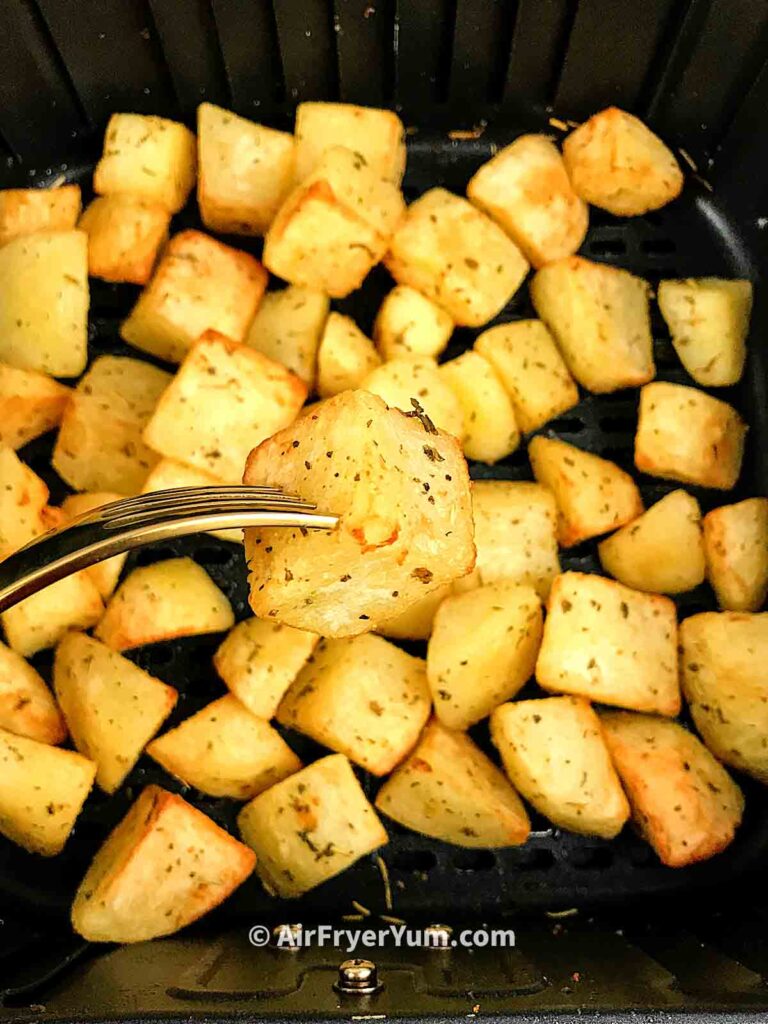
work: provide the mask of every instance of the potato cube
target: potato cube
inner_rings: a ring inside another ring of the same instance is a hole
[[[467,186],[467,197],[502,227],[518,246],[534,268],[571,255],[582,245],[588,226],[588,207],[573,191],[560,152],[546,135],[521,135],[478,169]]]
[[[239,814],[238,823],[243,839],[256,853],[256,870],[267,890],[281,897],[296,897],[337,875],[359,859],[387,842],[387,834],[363,791],[347,759],[342,755],[336,754],[322,758],[254,798]]]
[[[81,230],[43,231],[16,238],[0,249],[0,361],[21,369],[36,370],[58,377],[73,377],[82,373],[86,366],[89,299],[87,237]]]
[[[441,604],[453,591],[453,583],[448,583],[411,605],[398,615],[381,623],[377,630],[379,634],[392,639],[428,640],[431,634],[436,613]]]
[[[317,370],[318,349],[329,312],[329,298],[323,292],[300,286],[289,286],[281,290],[267,292],[264,296],[245,340],[247,344],[271,359],[284,365],[304,382],[310,390],[314,388]]]
[[[740,473],[747,427],[735,409],[730,405],[695,388],[667,382],[654,382],[641,389],[638,424],[635,439],[634,461],[638,469],[651,475],[715,489],[728,490],[734,486]]]
[[[44,743],[55,745],[63,742],[67,735],[66,725],[49,689],[38,672],[18,654],[0,642],[0,729]]]
[[[21,461],[12,448],[0,443],[0,536],[0,562],[45,531],[40,518],[49,496],[47,485],[26,464]]]
[[[171,213],[178,213],[185,204],[195,182],[196,170],[196,137],[182,124],[156,116],[116,113],[111,116],[106,129],[103,154],[94,171],[93,188],[98,195],[126,194],[161,204]]]
[[[263,260],[269,270],[290,283],[320,290],[335,298],[342,298],[360,286],[371,268],[383,258],[394,232],[404,215],[404,201],[397,187],[381,178],[366,165],[361,155],[343,147],[336,147],[325,151],[314,170],[289,195],[275,217],[265,237]]]
[[[293,422],[306,397],[306,385],[282,366],[246,345],[235,343],[210,330],[191,348],[174,379],[161,398],[144,431],[143,440],[156,452],[205,471],[230,484],[240,484],[249,452],[277,431]]]
[[[437,611],[427,653],[427,676],[437,718],[448,729],[465,730],[488,715],[503,702],[513,698],[533,674],[542,636],[543,619],[540,599],[532,587],[501,580],[458,595],[447,597]]]
[[[380,399],[363,391],[350,391],[325,401],[315,411],[265,442],[251,454],[244,480],[245,484],[280,486],[341,517],[336,530],[311,532],[281,528],[246,531],[246,554],[251,572],[251,605],[256,615],[329,636],[347,636],[371,630],[446,583],[471,571],[475,557],[468,472],[458,442],[435,428],[425,417],[388,409]]]
[[[301,182],[315,169],[321,157],[329,147],[344,146],[354,151],[373,173],[399,186],[404,173],[406,160],[405,131],[401,120],[393,111],[342,103],[316,102],[304,102],[297,106],[295,128],[297,148],[296,157],[296,179]]]
[[[172,459],[161,458],[149,473],[142,489],[142,493],[147,493],[182,487],[210,487],[222,484],[221,480],[202,470],[191,467]],[[233,528],[209,532],[211,535],[230,543],[243,544],[243,532],[241,528]]]
[[[625,712],[612,712],[601,715],[604,737],[630,803],[633,819],[662,862],[669,867],[682,867],[708,858],[720,852],[729,845],[742,818],[744,801],[741,791],[724,769],[697,738],[676,722],[662,718]]]
[[[499,226],[465,199],[441,188],[433,188],[408,207],[406,218],[393,237],[385,264],[398,284],[409,286],[421,292],[446,310],[456,324],[466,326],[482,326],[503,309],[521,285],[528,271],[528,263],[514,243]]]
[[[768,784],[768,682],[765,668],[768,656],[768,614],[725,613],[700,613],[682,621],[680,629],[682,685],[694,722],[707,747],[721,761],[752,776]]]
[[[72,925],[77,933],[92,942],[139,942],[170,934],[190,924],[224,901],[252,873],[255,859],[252,852],[179,796],[154,785],[145,788],[125,816],[98,851],[78,889],[71,911]]]
[[[264,235],[283,200],[293,184],[296,155],[294,137],[289,133],[275,130],[238,116],[232,112],[209,103],[201,103],[198,109],[198,174],[197,197],[202,221],[209,230],[233,234]]]
[[[70,184],[54,188],[0,189],[0,247],[17,237],[41,231],[67,231],[75,228],[80,213],[81,193],[79,186]]]
[[[558,537],[561,546],[570,547],[619,527],[637,518],[643,511],[642,499],[633,478],[616,464],[556,438],[537,436],[531,440],[528,450],[532,468],[537,481],[552,491],[558,508]]]
[[[437,428],[461,440],[464,435],[464,412],[461,402],[432,359],[410,357],[390,360],[373,370],[360,384],[361,388],[382,398],[390,408],[397,408],[404,412],[411,412],[419,407]]]
[[[97,765],[96,782],[107,793],[115,793],[135,765],[144,749],[173,709],[178,699],[177,691],[149,674],[102,643],[82,633],[70,632],[62,639],[56,650],[53,674],[54,690],[76,748]]]
[[[683,188],[683,175],[674,154],[640,119],[615,107],[609,107],[594,115],[568,135],[563,144],[563,157],[574,191],[588,202],[618,216],[635,216],[660,208],[676,198]]]
[[[485,331],[475,340],[474,349],[491,363],[511,398],[520,429],[525,432],[533,431],[575,406],[579,400],[578,389],[546,326],[540,320],[523,320],[499,325]]]
[[[446,347],[453,332],[453,321],[443,309],[418,291],[406,285],[398,285],[390,291],[384,299],[377,314],[373,329],[374,340],[383,358],[387,360],[405,356],[426,356],[436,358]]]
[[[88,234],[88,259],[90,275],[111,282],[122,282],[143,285],[150,279],[160,248],[167,240],[171,214],[160,204],[129,195],[110,195],[96,198],[83,213],[78,227]]]
[[[43,373],[0,364],[0,443],[16,450],[60,424],[70,393],[68,389]]]
[[[668,597],[641,593],[600,576],[566,571],[555,580],[550,594],[542,643],[536,667],[536,679],[544,690],[581,696],[588,699],[625,708],[674,716],[680,711],[677,653],[677,625],[675,604]]]
[[[0,619],[9,647],[24,657],[30,657],[38,652],[55,646],[70,629],[90,629],[99,621],[104,611],[104,606],[97,588],[87,571],[83,570],[60,580],[18,603],[0,614]]]
[[[159,399],[173,378],[169,374],[146,362],[124,357],[102,356],[94,362],[78,384],[65,411],[52,458],[53,467],[69,485],[80,491],[108,491],[128,495],[138,493],[159,456],[143,441],[142,433]]]
[[[500,770],[464,733],[451,731],[434,719],[425,729],[417,746],[409,757],[382,786],[376,797],[376,808],[404,826],[422,834],[463,847],[476,848],[496,848],[520,845],[526,841],[531,830],[528,817],[520,799]]]
[[[509,455],[520,445],[520,434],[511,400],[492,365],[477,352],[470,350],[440,366],[438,372],[457,398],[463,413],[463,449],[467,458],[492,464]]]
[[[759,611],[768,596],[768,498],[753,498],[712,510],[703,519],[704,548],[706,553],[707,576],[715,592],[721,608],[737,611]]]
[[[357,326],[352,318],[332,311],[327,318],[322,333],[317,356],[317,390],[320,397],[328,398],[347,390],[359,388],[368,375],[380,365],[381,360],[372,342]]]
[[[646,281],[624,270],[575,256],[546,265],[536,273],[530,285],[531,298],[537,313],[553,334],[571,374],[582,386],[595,393],[611,392],[628,387],[637,387],[653,379],[655,372],[649,310],[649,287]]]
[[[17,735],[0,728],[0,833],[29,851],[49,857],[61,852],[93,784],[96,766],[78,753]]]
[[[408,654],[380,637],[369,634],[350,638],[321,641],[282,699],[277,714],[278,721],[305,734],[377,775],[387,774],[404,758],[414,745],[429,716],[431,703],[424,661]]]
[[[182,557],[159,562],[133,570],[112,597],[95,631],[95,636],[114,650],[118,651],[185,636],[222,632],[234,626],[234,616],[228,600],[203,569],[189,558]]]
[[[213,661],[215,669],[230,691],[253,715],[265,719],[273,718],[283,696],[313,652],[320,639],[316,634],[254,617],[238,623],[217,649]]]
[[[115,589],[127,557],[127,551],[90,566],[85,571],[95,584],[102,599],[107,599]],[[80,516],[111,503],[122,499],[123,495],[111,492],[93,492],[72,495],[66,498],[62,504],[61,509],[66,521]]]
[[[127,343],[169,362],[181,362],[190,348],[206,330],[215,330],[236,342],[243,341],[266,287],[267,274],[260,262],[247,253],[230,247],[198,231],[188,230],[175,235],[168,244],[152,279],[140,296],[127,320],[122,323],[120,334]]]
[[[683,490],[675,490],[664,497],[636,519],[624,526],[597,546],[602,567],[622,583],[636,590],[654,593],[675,594],[689,591],[703,582],[705,575],[705,561],[700,508],[695,498]]]
[[[629,817],[630,810],[604,740],[599,718],[588,702],[580,697],[553,697],[502,704],[491,715],[491,734],[511,782],[530,803],[556,826],[578,833],[610,839],[618,834]]]

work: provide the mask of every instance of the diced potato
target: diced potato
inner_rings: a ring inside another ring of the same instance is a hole
[[[641,389],[638,424],[635,439],[634,461],[638,469],[651,475],[716,489],[729,490],[735,485],[740,473],[747,427],[737,412],[731,405],[695,388],[667,382],[654,382]]]
[[[541,641],[543,619],[540,599],[532,587],[500,580],[459,595],[447,597],[437,611],[427,653],[427,676],[437,717],[447,729],[464,730],[484,718],[505,701],[512,699],[533,674]]]
[[[149,674],[102,643],[82,633],[70,632],[62,639],[56,650],[53,675],[54,690],[76,748],[97,765],[96,782],[107,793],[115,793],[135,765],[144,749],[173,709],[178,699],[177,691]]]
[[[97,563],[85,570],[95,584],[103,600],[107,599],[112,593],[116,587],[127,556],[127,551]],[[61,510],[65,517],[65,521],[88,513],[93,510],[121,499],[124,496],[113,492],[92,492],[72,495],[66,498],[62,505]]]
[[[654,593],[673,594],[683,593],[701,584],[705,577],[705,561],[699,504],[695,498],[683,490],[675,490],[664,497],[636,519],[597,545],[602,567],[622,583],[636,590]]]
[[[372,342],[357,326],[352,318],[332,311],[325,322],[318,350],[317,361],[317,392],[322,397],[331,397],[346,390],[358,388],[371,372],[380,365],[381,360]]]
[[[145,788],[128,812],[98,851],[79,887],[72,908],[72,926],[77,933],[92,942],[139,942],[170,934],[190,924],[224,901],[252,873],[255,859],[252,852],[179,796],[154,785]]]
[[[208,330],[216,330],[235,342],[243,341],[266,287],[267,274],[260,262],[247,253],[230,247],[198,231],[188,230],[175,235],[168,244],[152,279],[140,296],[127,320],[123,322],[120,332],[124,340],[134,346],[169,362],[181,362],[189,349]]]
[[[9,647],[24,657],[30,657],[38,652],[55,646],[70,629],[90,629],[99,621],[105,609],[97,588],[87,571],[87,569],[66,577],[18,603],[0,614],[0,619]]]
[[[240,484],[249,452],[277,431],[293,422],[306,397],[306,385],[284,367],[246,345],[235,343],[210,330],[189,351],[176,375],[162,396],[143,433],[145,443],[164,456],[203,470],[230,484]]]
[[[601,715],[604,736],[632,809],[633,819],[662,862],[669,867],[682,867],[712,857],[729,845],[742,818],[744,800],[741,792],[725,770],[698,739],[676,722],[662,718],[625,712],[611,712]]]
[[[0,535],[0,562],[45,531],[40,518],[49,496],[47,485],[18,457],[13,449],[0,442]]]
[[[198,176],[197,195],[201,218],[207,228],[218,232],[251,235],[264,235],[278,209],[293,183],[296,157],[294,137],[289,133],[275,130],[238,116],[232,112],[209,103],[201,103],[198,108]]]
[[[106,130],[103,154],[94,171],[93,188],[98,195],[126,194],[161,204],[171,213],[178,213],[185,204],[195,182],[196,170],[196,137],[182,124],[156,116],[116,113],[111,116]]]
[[[742,377],[746,356],[746,343],[752,306],[752,283],[746,280],[728,280],[710,277],[706,278],[661,281],[658,288],[658,304],[672,336],[672,343],[684,367],[698,384],[715,387],[735,384]]]
[[[78,753],[9,732],[0,727],[0,833],[29,851],[49,857],[61,852],[93,784],[96,766]]]
[[[73,377],[82,373],[86,366],[89,298],[87,236],[80,230],[42,231],[14,239],[0,249],[0,361],[21,369],[36,370],[58,377]]]
[[[582,386],[595,393],[611,392],[628,387],[637,387],[653,379],[655,372],[649,310],[649,287],[646,281],[621,269],[574,256],[547,265],[537,272],[531,282],[530,293],[536,312],[552,332],[571,374]]]
[[[109,195],[96,198],[83,213],[78,227],[88,234],[88,262],[90,275],[112,282],[122,282],[143,285],[150,279],[160,249],[167,239],[171,215],[164,205],[128,195]]]
[[[431,634],[436,613],[441,604],[453,591],[453,583],[448,583],[411,605],[398,615],[381,623],[376,631],[380,634],[391,639],[401,639],[428,640]]]
[[[465,199],[441,188],[433,188],[408,207],[406,218],[393,237],[385,264],[397,282],[420,291],[443,308],[459,326],[482,326],[504,308],[523,282],[528,270],[528,263],[514,243],[499,226]]]
[[[704,548],[706,553],[707,574],[721,608],[739,611],[759,611],[768,596],[768,498],[753,498],[712,510],[703,519]]]
[[[143,440],[142,433],[160,397],[173,378],[169,374],[146,362],[125,357],[103,356],[95,361],[77,385],[66,408],[52,457],[52,464],[61,477],[75,489],[83,491],[109,491],[130,496],[140,491],[149,472],[159,459]]]
[[[148,745],[147,753],[173,775],[185,783],[210,796],[245,800],[250,799],[296,772],[303,766],[298,758],[268,721],[255,716],[231,694],[213,702]]]
[[[468,198],[500,225],[519,247],[534,268],[571,255],[582,245],[588,226],[588,207],[573,190],[560,153],[555,144],[545,135],[529,134],[520,136],[480,167],[470,180],[466,190]]]
[[[492,365],[477,352],[470,350],[440,366],[438,372],[457,398],[462,409],[464,424],[462,447],[467,458],[492,464],[509,455],[520,445],[520,434],[511,400]]]
[[[404,174],[406,160],[405,131],[402,121],[393,111],[342,103],[318,102],[305,102],[297,105],[295,128],[297,148],[296,161],[296,179],[301,182],[315,169],[321,157],[329,147],[344,146],[354,151],[373,173],[399,186]]]
[[[431,703],[424,661],[408,654],[382,638],[369,634],[345,639],[322,640],[281,701],[277,715],[278,721],[305,734],[377,775],[387,774],[403,759],[415,744],[429,716]]]
[[[66,725],[49,689],[38,672],[18,654],[0,642],[0,729],[15,734],[53,745],[63,742],[67,735]]]
[[[618,834],[629,817],[630,809],[608,752],[598,716],[586,700],[576,697],[553,697],[502,704],[491,715],[491,734],[511,782],[529,802],[555,825],[573,832],[611,839]]]
[[[172,459],[161,458],[150,472],[143,486],[142,493],[147,493],[182,487],[212,487],[223,484],[221,480],[202,470],[191,467]],[[243,544],[243,531],[239,528],[234,528],[215,531],[210,531],[211,535],[230,543]]]
[[[320,290],[335,298],[342,298],[360,286],[371,268],[384,256],[393,233],[403,218],[405,207],[401,193],[395,185],[381,178],[367,166],[361,154],[339,146],[324,151],[314,170],[290,193],[275,217],[265,237],[263,260],[269,270],[290,283]]]
[[[245,484],[278,486],[318,504],[318,508],[341,516],[336,530],[311,532],[281,528],[246,531],[246,554],[251,572],[251,605],[256,614],[328,636],[347,636],[371,630],[446,583],[470,572],[475,561],[468,471],[457,440],[437,430],[426,418],[387,409],[380,399],[363,391],[350,391],[321,403],[315,412],[265,442],[251,454],[244,480]]]
[[[588,202],[618,216],[635,216],[660,208],[677,197],[683,188],[683,175],[673,152],[638,118],[615,107],[609,107],[591,117],[568,136],[563,143],[563,156],[574,191]]]
[[[81,193],[79,186],[71,184],[54,188],[0,189],[0,247],[17,237],[40,231],[66,231],[75,228],[80,213]]]
[[[409,413],[420,407],[437,428],[461,440],[464,435],[464,411],[459,399],[432,359],[426,358],[409,357],[390,360],[373,370],[359,385],[363,389],[382,398],[390,408],[396,408]]]
[[[588,699],[625,708],[674,716],[679,713],[681,705],[678,678],[676,608],[669,597],[642,593],[600,576],[567,571],[555,579],[549,598],[543,638],[536,667],[536,680],[545,690],[582,696]]]
[[[390,291],[384,299],[377,314],[373,329],[373,336],[379,351],[385,360],[406,356],[426,356],[436,358],[446,347],[453,331],[453,321],[443,309],[418,291],[406,285],[398,285]]]
[[[246,343],[269,358],[284,365],[304,382],[310,390],[314,387],[317,371],[318,349],[329,312],[329,297],[322,292],[301,286],[289,286],[278,291],[267,292],[264,296],[246,337]]]
[[[709,750],[721,761],[752,776],[768,784],[768,681],[765,667],[768,662],[768,614],[725,613],[700,613],[683,621],[680,628],[682,687],[696,726]]]
[[[203,569],[189,558],[182,557],[159,562],[133,570],[113,595],[95,631],[96,636],[114,650],[119,651],[180,637],[225,631],[234,625],[234,616],[228,600]]]
[[[0,444],[17,449],[54,428],[61,421],[70,393],[68,389],[43,373],[0,364]]]
[[[282,897],[296,897],[340,873],[359,859],[387,842],[387,834],[364,793],[346,757],[337,754],[322,758],[256,797],[239,812],[238,823],[243,839],[256,853],[256,870],[267,890]]]
[[[491,363],[511,398],[519,428],[525,432],[533,431],[575,406],[579,400],[578,389],[546,326],[540,320],[523,320],[499,325],[483,332],[474,342],[474,349]]]
[[[531,440],[528,450],[532,468],[537,481],[552,491],[558,508],[558,538],[562,546],[569,547],[617,528],[637,518],[643,511],[642,498],[631,476],[609,461],[556,438],[537,436]]]
[[[463,847],[476,848],[496,848],[520,845],[526,841],[531,830],[528,816],[517,794],[499,769],[464,733],[451,731],[434,719],[425,729],[417,746],[409,757],[382,786],[376,797],[376,808],[399,823],[417,832]]]
[[[312,654],[319,640],[316,634],[260,619],[251,618],[237,624],[217,650],[213,660],[215,669],[230,691],[253,715],[265,719],[272,719],[284,694]]]

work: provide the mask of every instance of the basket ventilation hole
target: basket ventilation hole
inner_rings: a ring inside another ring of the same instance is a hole
[[[437,858],[434,852],[430,850],[406,850],[398,852],[392,859],[390,866],[395,870],[409,873],[428,872],[434,868],[437,864]]]
[[[462,871],[486,871],[493,870],[497,864],[497,860],[493,851],[489,849],[478,849],[476,850],[463,850],[455,854],[452,859],[452,863],[455,868]]]

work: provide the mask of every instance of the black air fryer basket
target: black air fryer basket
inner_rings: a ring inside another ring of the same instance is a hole
[[[106,0],[0,0],[0,187],[41,184],[63,177],[88,188],[107,117],[116,110],[156,113],[193,123],[197,104],[205,99],[277,127],[290,128],[296,103],[309,99],[335,99],[395,108],[410,130],[406,199],[438,183],[461,193],[476,167],[522,131],[560,132],[548,119],[580,119],[612,103],[637,113],[683,154],[688,179],[682,198],[659,212],[623,221],[593,210],[584,255],[632,270],[656,283],[660,277],[710,275],[752,278],[757,288],[748,368],[742,385],[723,394],[741,409],[752,428],[738,496],[768,493],[768,315],[762,278],[768,264],[764,229],[768,226],[768,2],[764,0]],[[649,1019],[696,1013],[703,1019],[768,1014],[768,889],[768,790],[740,777],[747,799],[746,819],[730,849],[708,862],[682,870],[666,869],[630,829],[611,842],[560,833],[539,818],[526,845],[501,851],[465,850],[431,841],[386,822],[391,838],[380,862],[371,857],[294,903],[269,898],[254,877],[211,917],[177,937],[133,947],[93,948],[73,936],[67,922],[68,902],[94,850],[147,782],[182,788],[144,757],[116,797],[91,796],[63,856],[44,862],[0,840],[0,1024],[6,1020],[185,1020],[365,1018],[584,1015]],[[329,946],[292,952],[251,946],[247,930],[256,923],[326,922],[341,926],[354,901],[414,925],[505,926],[517,932],[513,950],[363,949],[376,963],[383,988],[375,995],[344,996],[333,987],[346,950]],[[547,430],[631,468],[637,392],[587,398]],[[172,725],[222,692],[210,664],[219,637],[199,637],[140,649],[129,656],[182,693]],[[134,553],[128,566],[188,553],[207,569],[243,619],[248,610],[241,549],[202,535]],[[117,332],[137,290],[91,281],[91,355],[124,351]],[[336,305],[367,329],[390,278],[378,268],[360,293]],[[659,379],[687,382],[661,320],[653,324]],[[49,466],[51,437],[29,444],[22,455],[49,484],[54,502],[66,491]],[[529,478],[523,449],[493,468],[472,465],[474,478]],[[233,806],[185,790],[185,796],[225,827],[234,828]],[[564,553],[563,568],[599,569],[593,544]],[[714,607],[704,586],[678,601],[683,615]],[[498,321],[534,315],[524,287]],[[645,479],[644,499],[655,501],[673,486]],[[476,333],[458,329],[448,355],[460,352]],[[175,218],[174,228],[198,224],[193,208]],[[298,753],[312,760],[319,749],[291,738]],[[724,499],[701,491],[704,510]],[[49,672],[49,654],[34,663]]]

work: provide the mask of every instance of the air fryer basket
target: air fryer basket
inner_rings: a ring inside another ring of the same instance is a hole
[[[740,496],[768,493],[768,314],[759,281],[768,255],[760,233],[768,136],[760,122],[768,97],[768,9],[738,0],[402,0],[58,0],[6,0],[0,7],[0,100],[0,186],[42,183],[63,176],[88,188],[105,120],[113,110],[131,109],[193,120],[196,105],[204,98],[276,126],[289,126],[296,102],[317,97],[396,106],[411,129],[405,190],[408,201],[436,183],[461,192],[473,171],[493,150],[526,129],[557,133],[548,117],[578,118],[612,102],[643,115],[698,166],[676,204],[642,218],[618,220],[593,209],[583,253],[649,278],[706,274],[749,277],[758,282],[748,369],[742,386],[725,392],[752,425]],[[595,1010],[757,1008],[768,1003],[759,993],[768,958],[747,939],[760,933],[761,909],[750,896],[768,855],[768,790],[740,777],[747,796],[747,815],[732,847],[709,862],[679,871],[665,868],[629,828],[612,843],[560,832],[538,818],[525,846],[498,851],[466,851],[426,839],[387,821],[391,843],[383,850],[397,916],[412,922],[521,921],[518,949],[504,955],[392,954],[390,967],[404,984],[389,984],[370,1013],[462,1013],[470,990],[489,1012],[555,1010],[591,1005]],[[15,990],[11,1004],[27,1006],[48,973],[60,974],[48,1012],[65,1017],[208,1013],[215,1002],[225,1017],[256,997],[259,1015],[333,1011],[329,978],[340,958],[336,950],[305,951],[287,962],[284,954],[247,948],[248,924],[292,920],[337,922],[355,899],[375,912],[387,911],[380,863],[371,857],[289,906],[267,895],[254,878],[192,935],[99,957],[69,986],[69,961],[84,952],[66,927],[67,905],[93,851],[148,781],[182,791],[154,762],[144,757],[116,797],[91,796],[63,855],[46,863],[0,839],[0,990]],[[630,468],[638,392],[584,398],[580,405],[544,429]],[[200,637],[142,648],[128,656],[181,691],[172,725],[223,692],[210,661],[219,638]],[[200,535],[132,554],[128,567],[184,553],[201,563],[232,600],[239,619],[248,614],[241,548]],[[92,281],[90,353],[130,353],[117,334],[137,289]],[[390,279],[378,268],[362,290],[336,306],[367,330]],[[653,323],[659,379],[687,381],[660,318]],[[54,502],[67,492],[50,467],[51,437],[29,444],[22,455],[49,484]],[[473,478],[527,479],[531,473],[523,449],[493,468],[473,464]],[[234,827],[234,805],[183,789],[185,797],[226,827]],[[562,554],[563,568],[600,571],[593,543]],[[711,593],[704,586],[678,600],[681,615],[713,607]],[[524,287],[497,321],[534,315]],[[648,504],[674,487],[645,477],[640,487]],[[312,759],[320,749],[293,734],[289,739],[299,754]],[[458,330],[447,356],[465,349],[476,332]],[[541,913],[570,908],[582,913],[559,924]],[[721,905],[725,916],[717,929],[701,910]],[[175,218],[175,227],[198,225],[190,208]],[[722,495],[700,492],[704,510],[723,501]],[[50,672],[50,654],[35,659],[44,675]],[[473,732],[487,746],[483,726]]]

